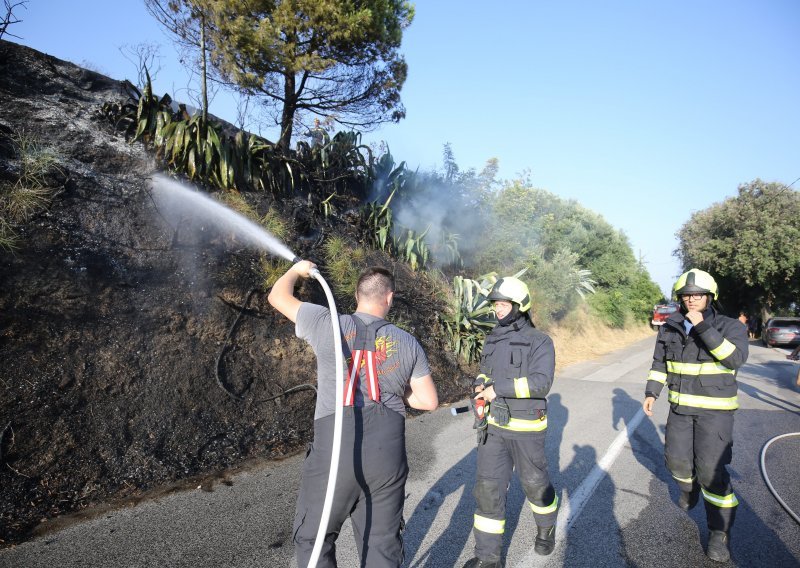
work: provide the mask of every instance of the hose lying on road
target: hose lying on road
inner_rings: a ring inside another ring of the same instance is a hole
[[[800,436],[800,432],[796,432],[792,433],[788,433],[776,436],[767,441],[762,449],[760,457],[760,466],[762,475],[769,490],[781,505],[798,524],[800,524],[800,518],[782,499],[772,485],[767,474],[765,463],[765,459],[766,451],[773,442],[783,438],[794,436]]]

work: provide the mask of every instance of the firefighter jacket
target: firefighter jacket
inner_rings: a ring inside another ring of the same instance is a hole
[[[550,337],[536,329],[525,316],[506,326],[498,325],[486,336],[481,358],[479,381],[493,384],[497,399],[506,404],[510,412],[510,422],[501,425],[492,415],[492,409],[490,404],[488,415],[488,424],[510,432],[528,433],[546,429],[546,397],[553,383],[555,368],[555,355],[553,343]]]
[[[665,384],[668,389],[668,399],[673,410],[681,414],[697,414],[705,410],[734,410],[738,408],[736,372],[746,362],[748,355],[748,342],[746,328],[737,320],[724,316],[711,307],[703,312],[704,320],[685,333],[684,314],[677,312],[671,315],[658,332],[652,366],[647,378],[646,396],[658,397]]]

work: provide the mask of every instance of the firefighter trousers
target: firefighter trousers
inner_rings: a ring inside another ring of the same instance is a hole
[[[344,521],[350,517],[362,567],[400,567],[403,561],[403,545],[402,541],[404,492],[408,469],[405,446],[405,417],[379,404],[369,404],[362,408],[345,408],[344,414],[340,460],[333,502],[326,535],[317,566],[327,568],[336,566],[335,542]],[[301,486],[297,502],[293,538],[298,568],[306,568],[310,559],[321,518],[331,460],[334,419],[333,415],[315,421],[314,439],[303,464]]]
[[[509,433],[490,425],[486,442],[478,446],[476,480],[473,494],[476,500],[476,511],[474,519],[475,556],[484,561],[500,562],[505,522],[507,491],[515,468],[538,527],[550,527],[556,523],[558,498],[548,476],[545,449],[545,431],[521,434]]]
[[[729,472],[726,467],[732,460],[732,441],[734,417],[734,411],[705,411],[700,414],[680,414],[671,409],[668,417],[666,429],[665,454],[666,465],[683,492],[700,491],[704,499],[708,528],[712,530],[728,532],[732,526],[738,501],[732,489]]]

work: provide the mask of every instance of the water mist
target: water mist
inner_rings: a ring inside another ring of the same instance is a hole
[[[161,174],[154,174],[151,184],[154,201],[165,218],[174,217],[178,219],[189,216],[194,220],[202,222],[221,230],[232,232],[248,244],[281,257],[293,263],[301,261],[293,252],[276,238],[260,226],[209,197],[198,192],[185,185]],[[341,443],[343,419],[343,404],[336,404],[335,409],[334,431],[331,464],[321,518],[313,550],[308,567],[316,566],[326,534],[327,526],[332,506],[337,475]],[[332,292],[318,270],[314,268],[309,272],[322,286],[329,304],[333,334],[336,365],[336,392],[344,392],[344,361],[339,320]]]
[[[297,260],[296,255],[287,247],[262,227],[211,198],[181,183],[161,174],[155,174],[152,178],[151,186],[153,199],[164,217],[169,219],[187,216],[223,231],[228,231],[240,238],[247,244],[293,262]]]

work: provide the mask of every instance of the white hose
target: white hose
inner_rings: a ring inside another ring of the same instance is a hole
[[[800,432],[795,432],[793,433],[788,433],[776,436],[767,441],[767,442],[762,449],[760,457],[760,462],[761,472],[769,490],[781,505],[798,524],[800,524],[800,518],[782,499],[772,485],[767,474],[765,464],[765,457],[767,449],[773,442],[782,438],[793,436],[800,436]]]
[[[316,279],[323,287],[329,304],[334,341],[334,346],[336,365],[336,376],[335,419],[331,463],[323,509],[315,542],[308,565],[309,568],[315,568],[325,539],[334,495],[334,490],[337,478],[341,443],[343,416],[343,403],[341,395],[344,391],[344,385],[343,370],[344,366],[339,319],[332,292],[318,270],[314,268],[309,272],[310,276]]]

